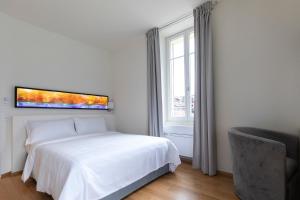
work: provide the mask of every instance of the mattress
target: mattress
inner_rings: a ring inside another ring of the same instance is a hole
[[[129,186],[163,167],[167,165],[170,171],[174,172],[176,168],[180,163],[179,153],[175,145],[169,139],[148,136],[124,134],[116,132],[107,132],[82,135],[33,144],[28,147],[28,154],[21,180],[26,181],[32,173],[37,182],[37,190],[41,192],[45,192],[51,195],[56,200],[67,200],[72,199],[77,200],[91,200],[102,199],[119,191],[123,188]]]

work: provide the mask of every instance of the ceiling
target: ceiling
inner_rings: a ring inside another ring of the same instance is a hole
[[[141,36],[149,29],[153,27],[163,25],[192,11],[193,8],[200,4],[201,0],[0,0],[0,11],[14,17],[28,22],[34,25],[39,26],[50,31],[56,32],[71,38],[93,45],[114,51],[122,47],[135,38]]]

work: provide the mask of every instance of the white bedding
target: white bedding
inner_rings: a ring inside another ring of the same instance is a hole
[[[100,134],[93,134],[76,136],[63,139],[59,139],[30,145],[27,158],[22,177],[24,183],[32,173],[37,182],[37,190],[52,195],[55,200],[93,200],[100,199],[132,183],[165,165],[170,163],[170,171],[175,171],[176,167],[181,163],[178,151],[176,147],[170,140],[163,138],[135,135],[130,135],[113,132],[108,132]]]

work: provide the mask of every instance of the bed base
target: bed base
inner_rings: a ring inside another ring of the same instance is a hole
[[[155,171],[152,172],[146,176],[131,184],[109,195],[101,199],[102,200],[120,200],[124,198],[135,191],[149,183],[163,175],[169,173],[169,164],[168,164],[164,166]]]

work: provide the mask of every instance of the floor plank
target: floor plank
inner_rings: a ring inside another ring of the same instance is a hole
[[[202,174],[197,170],[192,169],[191,164],[184,163],[177,169],[175,174],[170,173],[165,175],[149,184],[127,197],[126,200],[239,200],[233,193],[233,183],[232,178],[224,175],[220,175],[212,177],[209,177]],[[20,179],[20,175],[14,175],[16,176],[5,177],[0,180],[0,199],[11,200],[52,200],[51,196],[36,191],[36,185],[35,181],[31,179],[24,184]]]

